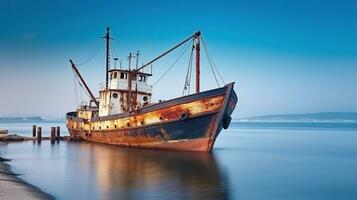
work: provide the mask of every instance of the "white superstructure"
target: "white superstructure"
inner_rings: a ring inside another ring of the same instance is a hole
[[[149,92],[150,88],[148,84],[148,78],[151,74],[139,72],[135,72],[127,70],[119,69],[112,69],[108,71],[109,75],[109,82],[108,89],[104,89],[100,90],[99,109],[99,117],[104,116],[117,114],[128,111],[134,110],[142,107],[150,103],[152,94]],[[131,78],[131,86],[129,84]],[[132,97],[129,99],[128,97]]]

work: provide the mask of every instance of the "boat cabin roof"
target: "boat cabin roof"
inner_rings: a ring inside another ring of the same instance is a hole
[[[127,73],[130,71],[126,69],[111,69],[107,71],[110,73],[113,72],[117,71],[115,72],[122,72]],[[137,74],[142,75],[151,76],[153,75],[149,73],[139,72],[141,71],[137,72]]]

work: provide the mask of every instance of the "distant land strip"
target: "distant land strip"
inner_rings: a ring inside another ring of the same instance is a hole
[[[249,122],[250,121],[275,121],[280,122],[278,121],[285,122],[283,121],[290,122],[357,122],[357,112],[323,112],[319,113],[297,114],[276,114],[270,115],[256,116],[243,118],[239,118],[235,121],[245,122],[245,121]]]

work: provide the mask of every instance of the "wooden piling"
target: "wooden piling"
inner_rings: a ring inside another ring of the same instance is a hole
[[[42,138],[42,131],[41,127],[37,127],[37,132],[36,137],[37,135],[37,141],[39,141],[40,142]]]
[[[36,135],[36,125],[33,125],[32,133],[32,137],[34,137],[35,139]]]
[[[56,138],[56,128],[55,127],[51,127],[51,133],[50,137],[51,143],[54,143]]]
[[[58,125],[56,128],[56,137],[58,141],[60,138],[60,128]]]

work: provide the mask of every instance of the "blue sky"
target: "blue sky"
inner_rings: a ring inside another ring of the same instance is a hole
[[[255,115],[281,113],[298,113],[332,111],[357,111],[357,1],[319,1],[315,0],[277,1],[124,1],[13,1],[0,1],[0,92],[0,115],[35,114],[51,117],[61,117],[66,112],[75,108],[72,70],[67,60],[70,58],[79,63],[87,58],[89,52],[100,43],[106,26],[110,26],[115,39],[112,43],[119,57],[125,63],[127,54],[140,49],[144,63],[196,31],[201,30],[209,51],[226,82],[235,82],[240,101],[235,116],[240,117]],[[182,60],[154,89],[154,99],[166,99],[181,95],[188,57],[185,55]],[[90,63],[79,67],[94,92],[99,88],[98,83],[104,81],[104,48]],[[202,68],[203,90],[216,87],[204,55],[202,55]],[[175,55],[171,55],[154,65],[154,76],[150,81],[155,82],[175,59]]]

